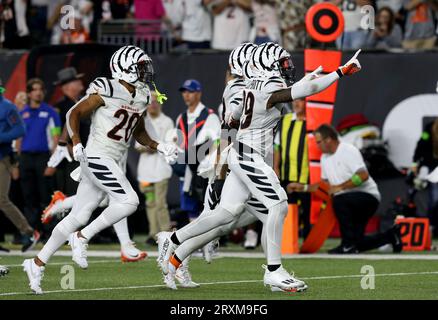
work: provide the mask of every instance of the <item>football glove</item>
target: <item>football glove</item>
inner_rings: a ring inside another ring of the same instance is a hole
[[[48,167],[55,168],[61,163],[63,159],[67,159],[70,162],[72,162],[72,159],[69,153],[69,151],[67,145],[60,145],[58,144],[50,158],[47,164]]]
[[[157,151],[164,155],[165,159],[167,163],[174,163],[176,160],[178,156],[178,149],[174,144],[170,143],[159,143],[157,146]]]
[[[82,163],[82,162],[85,163],[88,161],[87,158],[85,151],[85,149],[81,143],[79,143],[74,146],[73,147],[73,156],[74,160],[75,160]]]
[[[344,65],[339,68],[339,69],[343,76],[344,75],[352,75],[360,71],[361,70],[361,66],[357,58],[357,57],[361,51],[361,49],[359,49],[349,61]]]

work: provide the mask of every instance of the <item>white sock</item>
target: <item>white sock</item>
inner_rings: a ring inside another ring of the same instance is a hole
[[[196,220],[190,223],[184,227],[176,231],[176,235],[181,244],[185,241],[191,238],[198,236],[211,230],[222,225],[232,222],[234,219],[234,215],[220,206],[208,215],[204,215],[199,216]]]
[[[137,209],[136,205],[127,204],[119,203],[115,203],[109,205],[95,220],[91,222],[88,226],[81,230],[81,234],[89,241],[92,237],[104,229],[112,225],[133,213]]]
[[[123,245],[130,243],[131,241],[129,233],[128,226],[127,218],[123,218],[118,222],[113,225],[114,228],[118,238],[120,244]]]
[[[51,235],[49,239],[37,256],[42,262],[47,263],[51,257],[66,241],[71,233],[75,232],[82,225],[73,215],[69,215],[58,223],[56,227],[53,230]]]
[[[283,228],[284,220],[287,214],[288,209],[286,201],[284,201],[270,208],[269,211],[267,221],[265,226],[266,230],[266,249],[267,261],[268,265],[274,265],[281,264],[281,247]]]

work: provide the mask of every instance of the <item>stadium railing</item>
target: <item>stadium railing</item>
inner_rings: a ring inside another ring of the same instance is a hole
[[[171,34],[163,24],[161,20],[147,20],[125,19],[118,20],[112,20],[99,23],[98,34],[98,42],[102,44],[119,45],[125,45],[128,43],[144,48],[149,54],[164,54],[171,51],[173,39]]]

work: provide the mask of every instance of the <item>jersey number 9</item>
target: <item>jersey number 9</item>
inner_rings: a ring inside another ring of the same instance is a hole
[[[251,123],[253,111],[254,104],[255,102],[255,98],[252,92],[248,92],[244,91],[243,106],[244,104],[244,114],[241,119],[241,122],[240,129],[245,129],[249,127]]]

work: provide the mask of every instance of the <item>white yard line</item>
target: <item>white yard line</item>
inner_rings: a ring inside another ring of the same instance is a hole
[[[129,286],[125,287],[114,287],[98,288],[82,289],[64,290],[60,290],[44,291],[44,294],[61,293],[91,292],[102,291],[128,290],[133,289],[163,288],[167,286],[160,284],[162,285]],[[353,278],[360,278],[364,276],[362,273],[357,275],[343,275],[327,276],[305,277],[300,279],[307,280],[328,280],[332,279]],[[400,276],[423,275],[438,275],[438,271],[431,271],[429,272],[422,272],[400,273],[395,273],[375,274],[375,276],[381,277]],[[262,282],[262,280],[242,280],[238,281],[224,281],[214,282],[200,283],[200,285],[210,285],[233,284],[240,284]],[[0,293],[0,297],[5,296],[30,295],[30,290],[25,292],[14,292]]]
[[[438,254],[383,254],[354,254],[336,255],[324,253],[317,253],[315,254],[304,254],[288,255],[290,254],[283,255],[283,258],[288,259],[350,259],[379,260],[438,260]],[[261,252],[226,252],[220,251],[218,256],[214,258],[228,257],[237,258],[264,258],[264,254]],[[88,250],[88,257],[113,258],[120,258],[120,251],[102,250]],[[3,257],[12,256],[29,257],[34,257],[39,251],[32,251],[24,253],[24,254],[17,250],[13,250],[9,253],[0,252],[0,262]],[[71,250],[61,250],[55,253],[55,256],[71,257]],[[148,256],[155,259],[158,255],[157,251],[148,251]]]

